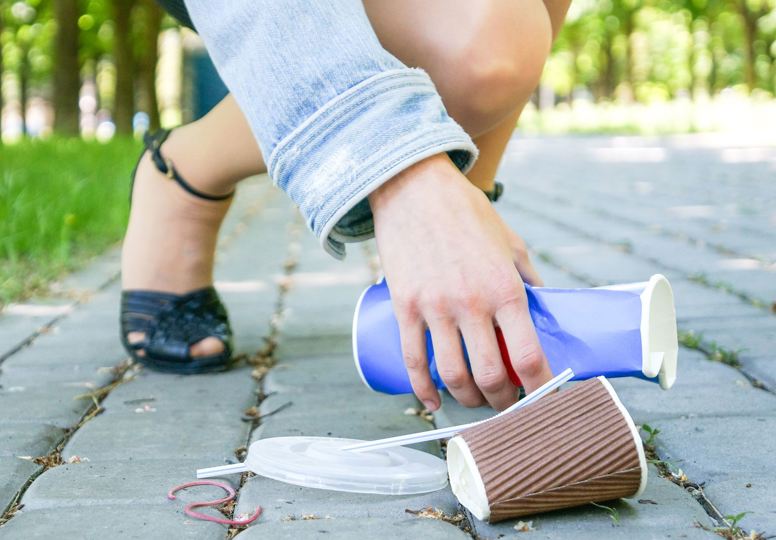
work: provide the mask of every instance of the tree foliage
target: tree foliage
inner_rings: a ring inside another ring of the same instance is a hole
[[[642,101],[669,99],[682,95],[715,94],[726,88],[737,87],[747,92],[763,91],[773,95],[776,91],[776,0],[577,0],[572,5],[566,24],[556,43],[543,80],[560,96],[570,96],[575,89],[585,88],[597,99],[631,99]]]
[[[576,94],[589,94],[594,100],[650,101],[718,94],[727,88],[776,95],[776,0],[574,0],[566,23],[555,44],[542,83],[560,99],[572,100]],[[131,132],[133,115],[140,109],[148,113],[151,126],[160,123],[155,88],[158,35],[163,26],[162,13],[153,0],[0,0],[0,73],[3,81],[0,104],[12,105],[22,114],[22,126],[28,126],[24,116],[32,99],[41,99],[52,105],[55,130],[65,134],[78,133],[78,94],[84,83],[97,88],[97,109],[108,112],[119,132]]]

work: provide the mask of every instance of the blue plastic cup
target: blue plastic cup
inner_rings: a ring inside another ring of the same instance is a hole
[[[586,289],[564,289],[526,286],[530,313],[541,344],[554,376],[571,367],[575,374],[574,380],[584,380],[599,376],[614,377],[635,377],[659,383],[664,390],[670,388],[676,380],[678,344],[673,294],[669,281],[658,273],[645,282]],[[403,360],[398,324],[394,314],[387,284],[384,279],[363,291],[356,307],[353,323],[353,349],[355,364],[364,383],[375,391],[391,394],[411,394],[412,388]],[[430,334],[427,330],[427,355],[431,377],[439,389],[446,387],[438,374]],[[509,376],[516,385],[521,385],[513,369],[500,332],[497,328],[502,356]]]

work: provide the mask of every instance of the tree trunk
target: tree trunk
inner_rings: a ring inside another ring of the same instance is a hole
[[[750,93],[756,86],[755,59],[756,54],[754,48],[757,30],[756,26],[757,22],[757,16],[750,12],[746,4],[746,0],[739,0],[737,4],[744,31],[745,80]]]
[[[2,131],[2,125],[4,105],[4,98],[2,88],[2,82],[4,73],[3,54],[3,49],[0,45],[0,146],[4,145],[3,144]],[[4,25],[4,11],[2,8],[4,7],[2,2],[0,2],[0,36],[2,36]]]
[[[691,16],[688,31],[689,42],[688,55],[689,92],[691,100],[695,100],[697,94],[696,89],[697,84],[695,71],[696,59],[696,53],[695,49],[696,45],[693,30],[694,20]]]
[[[635,83],[634,64],[635,55],[633,50],[632,37],[635,25],[634,22],[635,13],[631,12],[626,15],[624,23],[625,45],[625,66],[624,75],[630,91],[631,96],[634,101],[638,101],[636,97]]]
[[[132,134],[133,129],[132,122],[134,110],[133,58],[130,31],[130,22],[133,4],[133,0],[112,0],[115,29],[114,40],[114,58],[116,73],[116,79],[114,111],[114,119],[117,134]]]
[[[615,59],[612,50],[612,39],[609,37],[603,45],[604,60],[605,64],[603,74],[603,85],[605,97],[610,100],[614,98],[616,85]]]
[[[57,23],[57,31],[55,43],[54,86],[54,131],[66,135],[79,135],[79,109],[80,73],[78,56],[79,52],[79,34],[78,23],[79,11],[78,0],[54,0],[53,5],[55,18]]]
[[[156,72],[158,61],[158,39],[161,28],[162,16],[162,10],[154,0],[145,0],[144,5],[145,20],[144,29],[145,42],[139,61],[139,74],[144,104],[143,109],[149,113],[150,130],[154,131],[160,128],[159,108],[156,90]]]
[[[27,114],[29,82],[29,74],[30,70],[29,61],[29,44],[25,44],[21,46],[22,51],[19,69],[19,98],[21,122],[22,136],[26,136],[28,134],[27,125]]]

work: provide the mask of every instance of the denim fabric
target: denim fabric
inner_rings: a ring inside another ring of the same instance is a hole
[[[448,116],[429,76],[421,70],[408,68],[381,46],[369,22],[360,0],[305,1],[299,0],[185,0],[189,13],[219,72],[245,114],[262,151],[272,180],[291,197],[326,250],[340,259],[345,255],[344,243],[366,239],[374,233],[367,195],[403,169],[432,155],[446,151],[460,169],[467,172],[476,158],[477,150],[469,136]]]

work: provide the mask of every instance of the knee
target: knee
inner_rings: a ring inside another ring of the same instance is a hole
[[[467,33],[468,37],[452,38],[453,45],[448,41],[436,56],[441,60],[431,74],[440,92],[450,115],[463,126],[466,131],[473,136],[486,132],[527,102],[538,83],[551,46],[552,30],[548,14],[542,0],[520,0],[519,16],[503,21],[491,21],[487,27],[478,32]]]

